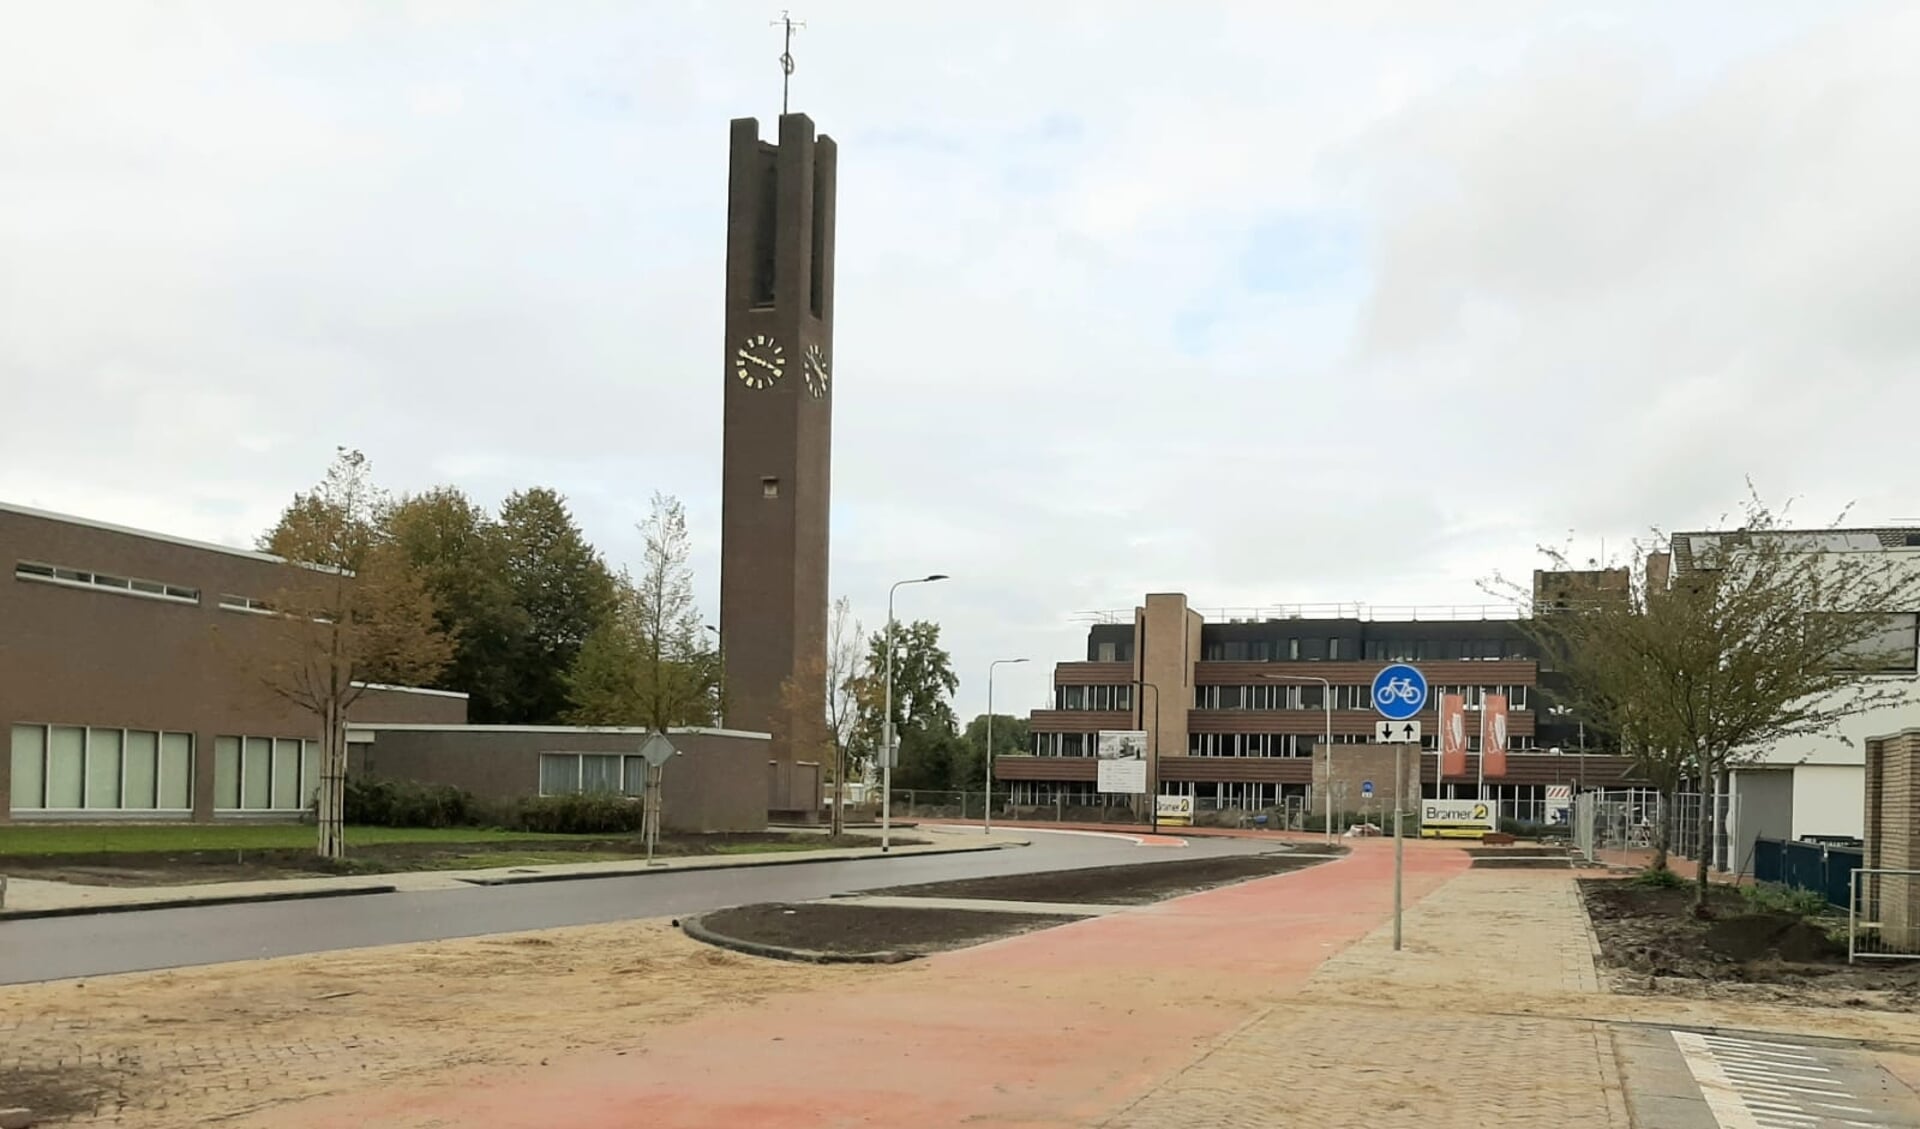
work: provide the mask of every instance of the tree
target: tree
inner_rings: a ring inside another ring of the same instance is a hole
[[[569,709],[569,675],[586,640],[614,612],[615,578],[575,523],[562,497],[549,489],[535,488],[510,494],[501,507],[499,524],[506,580],[516,603],[526,616],[527,629],[517,650],[514,682],[503,704],[502,721],[524,724],[548,724],[560,721]]]
[[[454,642],[453,659],[436,685],[469,694],[469,719],[476,723],[499,723],[513,717],[512,700],[520,679],[518,661],[524,652],[530,621],[509,583],[503,532],[486,511],[453,487],[441,487],[401,499],[384,516],[385,531],[434,600],[437,621]]]
[[[1910,625],[1895,642],[1888,615],[1920,607],[1920,572],[1895,553],[1830,551],[1807,531],[1795,530],[1751,493],[1738,526],[1691,538],[1669,585],[1646,584],[1648,556],[1681,549],[1657,531],[1647,543],[1635,546],[1632,573],[1641,582],[1627,612],[1615,614],[1597,606],[1569,609],[1565,619],[1542,614],[1533,621],[1563,662],[1579,664],[1592,689],[1580,690],[1620,728],[1623,744],[1667,780],[1677,771],[1703,783],[1722,780],[1729,770],[1757,762],[1781,742],[1820,737],[1847,738],[1837,730],[1844,719],[1903,701],[1907,687],[1862,676],[1886,667],[1893,649],[1905,669],[1912,670],[1914,641]],[[1705,908],[1710,851],[1700,850],[1696,866],[1696,907]]]
[[[859,706],[858,694],[864,670],[865,637],[860,623],[852,616],[850,600],[843,596],[835,601],[830,614],[825,659],[810,659],[781,685],[783,713],[794,721],[793,749],[819,753],[830,766],[835,795],[830,814],[830,831],[837,836],[844,830],[845,784],[849,775],[863,772],[866,751],[855,743]],[[824,712],[814,710],[803,687],[824,684]]]
[[[987,733],[987,714],[976,715],[968,725],[963,736],[964,757],[959,766],[953,785],[957,789],[973,789],[986,787]],[[995,758],[1026,753],[1030,748],[1029,719],[995,713],[992,726],[992,754]]]
[[[706,642],[701,620],[695,605],[689,559],[691,547],[681,503],[671,496],[655,493],[649,520],[639,527],[646,541],[643,571],[637,581],[622,573],[616,585],[615,611],[587,637],[568,676],[572,719],[580,723],[643,725],[661,733],[674,726],[712,723],[715,715],[718,665]]]
[[[895,783],[902,788],[945,788],[951,785],[952,767],[957,755],[957,722],[949,699],[959,685],[948,653],[939,646],[939,626],[929,620],[896,626],[893,671],[893,716],[900,747]],[[865,672],[855,680],[854,693],[857,708],[851,743],[877,754],[882,744],[887,644],[884,630],[871,638]]]
[[[378,533],[384,498],[373,485],[367,461],[360,452],[342,449],[322,482],[310,493],[298,495],[263,543],[286,560],[281,588],[271,597],[263,628],[269,637],[260,676],[269,690],[317,716],[321,724],[321,765],[318,801],[318,853],[329,859],[344,858],[343,810],[348,712],[370,683],[423,684],[437,675],[451,657],[451,643],[435,619],[433,602],[400,551]]]

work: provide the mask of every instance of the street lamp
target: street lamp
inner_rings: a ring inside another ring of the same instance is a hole
[[[715,715],[717,723],[724,729],[725,689],[724,644],[719,628],[712,624],[704,624],[705,630],[714,634],[717,641],[716,661],[718,665],[718,677],[716,681],[716,704]]]
[[[991,795],[993,779],[993,759],[992,730],[994,714],[993,707],[993,680],[994,670],[998,665],[1026,663],[1029,659],[1023,658],[993,660],[989,665],[989,674],[987,704],[985,763],[986,768],[985,803],[983,818],[983,834],[990,834],[991,808]]]
[[[1262,679],[1280,682],[1317,682],[1323,686],[1323,705],[1325,712],[1325,760],[1326,764],[1325,811],[1325,833],[1329,843],[1334,842],[1332,801],[1333,785],[1333,772],[1331,747],[1332,687],[1330,680],[1321,676],[1264,674]],[[1396,782],[1396,798],[1400,784]]]
[[[883,853],[890,853],[890,801],[892,768],[895,751],[894,721],[892,713],[893,663],[895,636],[894,598],[898,588],[905,585],[935,582],[950,579],[946,574],[931,574],[924,577],[897,581],[889,588],[887,625],[882,765],[882,799],[881,824]]]

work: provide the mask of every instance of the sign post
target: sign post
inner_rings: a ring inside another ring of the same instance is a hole
[[[1407,737],[1394,742],[1396,767],[1394,832],[1395,844],[1393,898],[1393,947],[1396,952],[1402,949],[1403,828],[1405,804],[1405,782],[1404,759],[1407,740],[1418,743],[1420,732],[1416,718],[1428,696],[1427,680],[1418,669],[1408,664],[1396,663],[1383,668],[1375,677],[1371,688],[1375,709],[1385,719],[1378,734],[1384,737]],[[1397,732],[1393,727],[1396,723],[1401,727]]]
[[[664,766],[670,759],[679,754],[667,736],[658,732],[651,734],[642,744],[638,754],[645,760],[646,772],[643,788],[643,825],[647,851],[646,866],[656,865],[653,858],[657,844],[661,819],[661,790]]]

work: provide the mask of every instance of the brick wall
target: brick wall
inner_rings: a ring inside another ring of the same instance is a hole
[[[1899,870],[1920,869],[1920,730],[1910,729],[1894,735],[1869,739],[1866,744],[1865,801],[1865,867]],[[1920,952],[1920,881],[1905,876],[1889,875],[1879,878],[1876,889],[1870,889],[1868,911],[1881,921],[1881,938],[1889,948]]]

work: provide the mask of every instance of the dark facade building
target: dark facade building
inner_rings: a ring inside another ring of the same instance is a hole
[[[318,784],[319,720],[267,690],[257,674],[276,641],[265,618],[271,595],[285,585],[286,562],[274,556],[0,504],[0,548],[12,573],[0,581],[0,728],[10,747],[0,762],[0,820],[140,820],[293,819],[308,809]],[[570,791],[639,791],[639,774],[628,769],[647,733],[628,729],[467,725],[467,695],[444,690],[369,685],[351,709],[349,771],[458,785],[495,799]],[[769,797],[768,734],[726,730],[686,730],[669,735],[680,752],[663,775],[665,825],[686,831],[764,829]]]
[[[10,754],[0,765],[0,818],[193,818],[292,814],[304,809],[317,781],[318,723],[313,716],[267,691],[255,672],[267,638],[260,608],[284,583],[285,562],[276,557],[0,504],[0,545],[10,574],[0,584],[0,730],[9,736]],[[354,706],[353,721],[463,723],[467,717],[465,694],[392,687],[368,689]]]
[[[725,297],[722,559],[720,626],[729,725],[772,734],[774,810],[817,814],[820,796],[819,766],[798,757],[791,735],[813,730],[824,711],[831,447],[833,286],[836,146],[803,113],[780,116],[777,145],[761,141],[756,119],[732,122]],[[790,677],[796,690],[782,694]]]
[[[1479,706],[1487,694],[1505,694],[1509,704],[1508,773],[1490,785],[1510,818],[1543,818],[1547,785],[1628,784],[1624,759],[1583,753],[1579,721],[1554,714],[1537,650],[1515,620],[1495,618],[1393,619],[1264,615],[1207,621],[1179,594],[1150,594],[1128,622],[1092,624],[1085,659],[1055,666],[1053,708],[1031,712],[1032,756],[998,758],[994,775],[1011,789],[1015,803],[1094,802],[1097,734],[1104,730],[1146,729],[1152,754],[1150,772],[1160,794],[1193,796],[1198,806],[1257,810],[1322,804],[1314,789],[1326,783],[1325,758],[1318,755],[1331,727],[1335,802],[1358,811],[1363,781],[1391,779],[1390,761],[1380,762],[1371,743],[1377,718],[1370,696],[1372,677],[1388,661],[1416,662],[1430,682],[1429,707],[1421,713],[1424,750],[1435,749],[1437,695],[1456,692],[1465,698],[1469,752],[1468,774],[1446,782],[1444,795],[1471,796],[1478,772]],[[1421,767],[1424,795],[1434,796],[1437,757],[1428,756]]]

